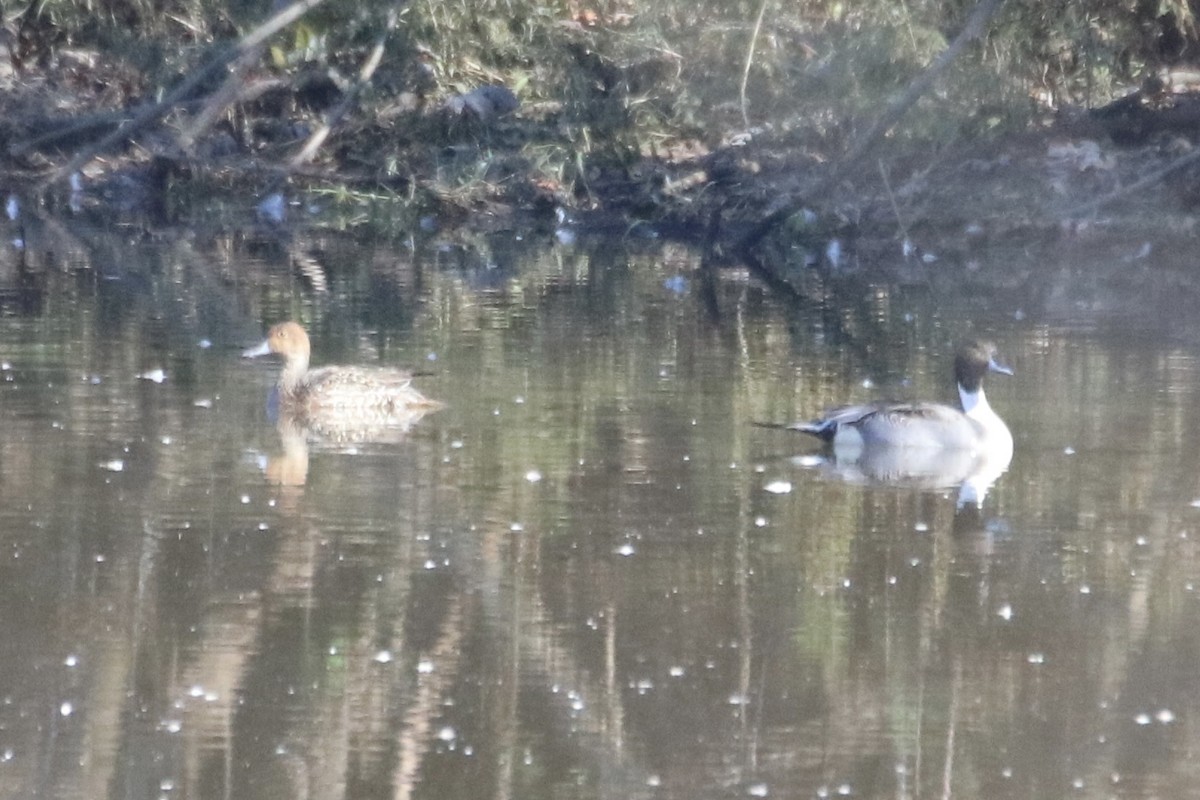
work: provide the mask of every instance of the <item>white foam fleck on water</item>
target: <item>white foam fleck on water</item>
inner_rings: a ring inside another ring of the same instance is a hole
[[[764,488],[765,491],[775,494],[785,494],[791,492],[793,487],[790,481],[782,480],[778,480],[767,484]]]

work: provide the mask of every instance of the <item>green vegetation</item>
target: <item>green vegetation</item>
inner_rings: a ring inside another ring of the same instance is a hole
[[[337,175],[340,202],[421,201],[423,205],[499,199],[527,208],[549,199],[593,197],[646,159],[676,161],[708,152],[745,130],[765,127],[773,141],[821,164],[836,160],[888,102],[907,86],[958,32],[974,4],[949,0],[784,3],[780,0],[633,3],[629,0],[417,0],[408,4],[368,0],[358,4],[323,2],[276,37],[244,67],[242,91],[220,105],[210,99],[222,80],[218,71],[164,119],[166,139],[186,131],[201,110],[215,111],[194,148],[206,167],[224,159],[229,170],[188,169],[192,178],[276,180],[270,169],[289,160],[313,130],[344,103],[332,134],[315,152],[326,182]],[[986,31],[891,132],[891,146],[940,147],[960,139],[1019,130],[1065,105],[1099,105],[1177,61],[1197,42],[1196,21],[1184,0],[1022,1],[1005,5]],[[41,173],[94,139],[87,132],[40,141],[51,120],[33,118],[51,108],[72,115],[133,107],[158,99],[225,47],[253,30],[274,10],[266,0],[47,0],[4,10],[15,71],[8,81],[9,116],[0,133],[23,157],[11,160],[11,170]],[[446,100],[488,84],[507,86],[522,101],[518,115],[491,120],[447,110]],[[356,77],[381,41],[384,54],[376,69],[355,89]],[[164,138],[136,138],[142,154],[170,152]]]

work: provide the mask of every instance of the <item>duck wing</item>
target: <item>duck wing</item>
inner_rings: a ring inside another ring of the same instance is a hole
[[[792,427],[797,430],[817,436],[828,442],[837,442],[839,432],[853,431],[855,445],[865,447],[875,446],[942,449],[973,448],[979,444],[981,433],[980,426],[962,412],[946,405],[931,403],[874,403],[840,407],[829,412],[820,419]]]
[[[349,412],[371,411],[417,405],[426,405],[431,403],[412,386],[412,375],[406,371],[384,368],[352,367],[325,367],[308,372],[305,377],[301,393],[309,412],[341,410]]]

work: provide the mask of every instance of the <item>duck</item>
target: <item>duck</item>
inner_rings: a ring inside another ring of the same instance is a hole
[[[983,388],[984,377],[990,373],[1013,376],[1013,370],[999,361],[995,343],[977,340],[965,343],[955,354],[954,371],[961,408],[930,402],[906,403],[888,402],[841,406],[814,420],[784,426],[818,438],[832,450],[834,471],[844,479],[934,488],[960,485],[960,504],[981,502],[991,484],[1007,469],[1013,454],[1013,436],[1003,420],[990,405]]]
[[[260,344],[243,352],[244,359],[276,354],[284,357],[284,364],[272,398],[281,414],[308,425],[383,424],[394,418],[411,421],[415,413],[423,413],[443,407],[440,402],[427,398],[412,385],[413,377],[409,372],[392,368],[347,366],[326,366],[310,370],[311,343],[305,329],[294,320],[275,324]]]

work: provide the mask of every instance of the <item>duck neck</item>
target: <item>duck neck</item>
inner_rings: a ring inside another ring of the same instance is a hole
[[[283,393],[289,395],[295,394],[302,386],[304,377],[308,369],[308,356],[297,356],[289,357],[280,376],[279,383],[280,388]]]
[[[970,416],[978,416],[982,414],[990,414],[991,410],[984,392],[981,386],[973,391],[966,388],[960,383],[958,387],[961,405],[964,413]]]

